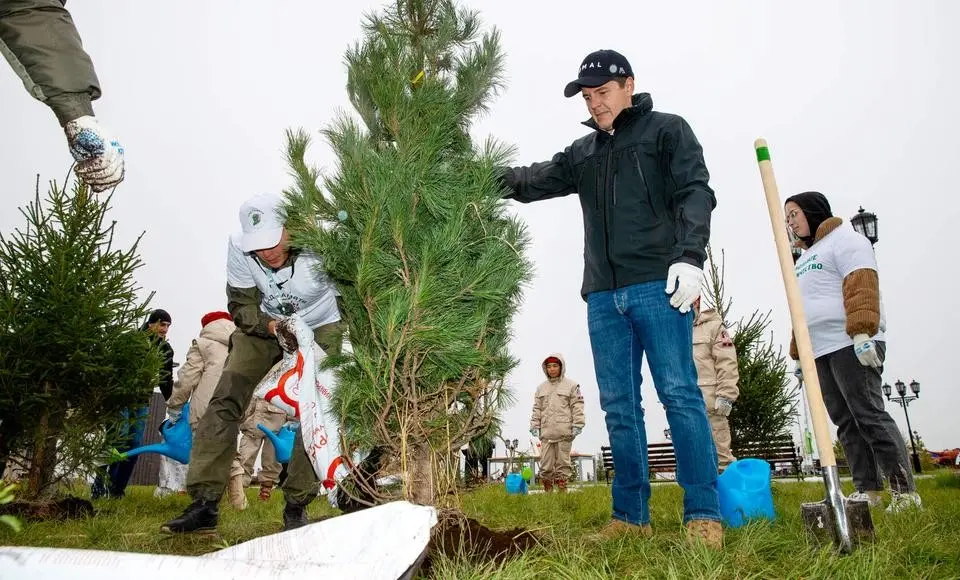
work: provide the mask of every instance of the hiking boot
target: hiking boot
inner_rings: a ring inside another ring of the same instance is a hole
[[[889,513],[900,513],[914,508],[918,510],[922,510],[921,499],[917,492],[903,493],[891,491],[892,499],[886,510]]]
[[[181,534],[201,532],[215,532],[218,521],[218,501],[196,500],[178,517],[162,525],[160,531],[167,534]]]
[[[618,539],[624,537],[630,536],[642,538],[650,538],[654,534],[650,524],[638,525],[633,524],[617,519],[610,519],[612,520],[596,533],[589,536],[589,538],[595,541],[604,541]]]
[[[283,526],[281,531],[287,531],[299,528],[309,523],[305,505],[298,504],[287,502],[283,512]]]
[[[269,484],[261,484],[259,492],[258,499],[263,502],[267,502],[271,498],[273,487],[273,485]]]
[[[867,491],[856,491],[846,498],[850,501],[864,501],[868,503],[869,507],[878,507],[882,502],[882,496],[881,491],[869,490]]]
[[[553,480],[548,479],[544,479],[543,481],[542,479],[543,489],[544,493],[549,493],[553,491],[553,488],[554,484]]]
[[[692,520],[686,524],[687,533],[686,538],[688,545],[693,545],[700,541],[707,547],[714,550],[720,550],[723,546],[723,531],[720,522],[712,520]]]
[[[243,483],[243,475],[239,474],[231,477],[227,485],[228,498],[230,505],[235,509],[242,511],[248,507],[248,502],[245,493],[245,487]]]
[[[556,481],[556,486],[559,494],[560,493],[566,493],[567,489],[566,484],[567,484],[566,480],[562,479],[560,479]]]

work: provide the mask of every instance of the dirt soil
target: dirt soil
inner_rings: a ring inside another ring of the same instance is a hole
[[[0,507],[0,514],[9,514],[25,520],[39,521],[45,520],[79,519],[95,515],[92,503],[86,499],[69,496],[58,500],[45,502],[21,501],[15,501]]]
[[[440,554],[452,559],[464,558],[477,563],[500,560],[513,557],[539,544],[539,538],[532,533],[520,528],[501,531],[491,530],[473,519],[461,517],[443,517],[434,529],[428,548],[427,556],[418,573],[430,578],[433,557]]]

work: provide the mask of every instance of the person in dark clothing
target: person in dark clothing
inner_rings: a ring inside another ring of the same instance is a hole
[[[587,304],[589,330],[600,397],[613,452],[616,475],[613,485],[613,520],[600,534],[602,538],[625,534],[651,535],[649,507],[650,487],[641,388],[641,363],[646,353],[659,399],[665,406],[677,456],[677,479],[684,490],[684,520],[690,541],[702,540],[714,549],[722,546],[717,477],[717,457],[695,368],[692,345],[694,315],[690,308],[700,293],[712,211],[716,204],[701,146],[688,123],[681,116],[654,111],[650,94],[634,92],[635,80],[631,65],[623,55],[608,49],[589,54],[579,66],[578,77],[565,86],[565,97],[582,96],[591,118],[583,123],[592,131],[546,161],[525,167],[504,168],[502,175],[508,198],[527,203],[578,193],[584,222],[584,273],[581,294]]]
[[[173,379],[172,375],[174,351],[167,341],[166,336],[172,321],[170,314],[160,308],[153,310],[140,330],[148,333],[151,340],[158,345],[164,358],[158,385],[166,401],[172,395]],[[123,497],[138,458],[136,456],[101,467],[98,471],[93,484],[91,494],[93,499],[99,499],[107,495],[112,498]],[[122,423],[119,430],[120,442],[116,449],[122,453],[135,448],[141,445],[149,408],[148,404],[138,408],[125,410],[122,415]]]
[[[157,309],[152,312],[147,321],[141,329],[149,333],[152,341],[158,345],[164,358],[158,386],[165,400],[169,400],[173,390],[173,376],[174,352],[166,338],[167,333],[172,322],[170,315],[165,310]]]

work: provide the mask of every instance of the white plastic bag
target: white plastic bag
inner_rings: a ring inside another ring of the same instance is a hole
[[[299,316],[295,315],[283,323],[294,330],[298,345],[297,350],[285,353],[283,357],[257,386],[253,396],[262,398],[299,419],[303,444],[315,472],[322,485],[321,494],[326,494],[331,505],[336,508],[336,484],[348,474],[348,462],[341,456],[339,426],[330,412],[330,399],[334,386],[334,374],[328,370],[319,370],[318,366],[327,355],[314,340],[314,332]]]
[[[405,573],[427,547],[431,529],[437,522],[436,508],[397,501],[288,531],[257,538],[201,557],[176,556],[93,550],[0,546],[0,579],[59,580],[101,580],[105,578],[135,578],[139,580],[164,580],[201,578],[205,580],[279,580],[293,578],[395,580]]]

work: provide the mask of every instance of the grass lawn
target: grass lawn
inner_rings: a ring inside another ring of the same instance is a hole
[[[453,579],[489,578],[532,579],[650,578],[960,578],[960,474],[944,472],[918,482],[925,510],[889,516],[881,508],[873,511],[878,540],[842,557],[829,548],[813,547],[805,537],[800,518],[799,503],[823,499],[821,483],[776,483],[773,489],[778,518],[775,522],[755,522],[741,529],[726,529],[724,552],[686,548],[681,533],[681,491],[676,485],[655,485],[651,505],[654,539],[648,540],[626,539],[597,543],[587,537],[606,523],[610,516],[610,489],[602,484],[564,495],[507,496],[498,484],[482,488],[463,496],[464,512],[493,529],[525,527],[543,536],[542,546],[512,560],[477,565],[461,560],[437,559],[434,577]],[[165,538],[157,532],[160,525],[188,504],[187,497],[152,498],[152,488],[131,488],[126,499],[96,501],[97,516],[83,521],[27,523],[20,534],[0,529],[0,544],[78,548],[197,555],[279,530],[283,496],[277,494],[266,504],[257,501],[254,489],[249,490],[250,507],[242,513],[222,506],[219,539]],[[315,501],[310,508],[312,518],[334,513],[325,501]]]

